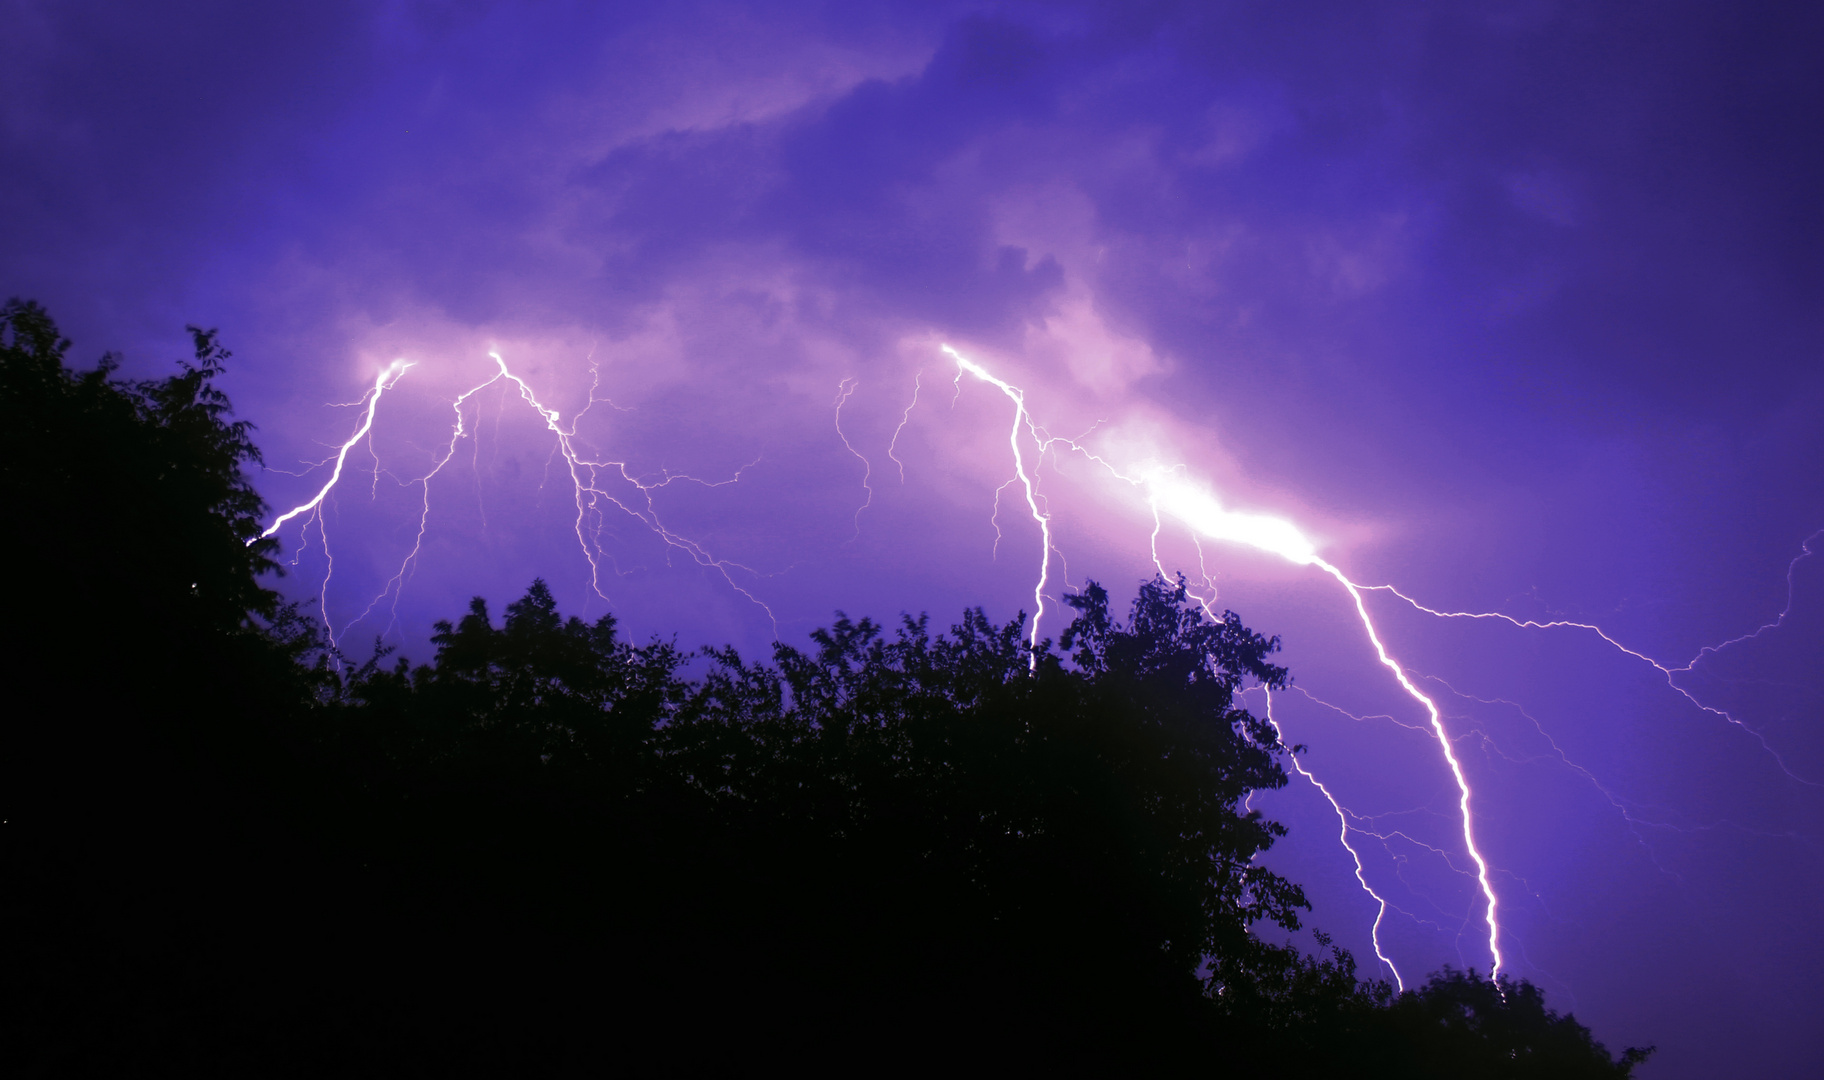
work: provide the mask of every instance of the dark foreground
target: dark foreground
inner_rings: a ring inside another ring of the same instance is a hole
[[[1285,684],[1271,641],[1230,618],[1211,623],[1169,581],[1147,583],[1124,615],[1092,587],[1060,641],[1033,655],[1019,632],[970,612],[945,634],[841,619],[801,649],[780,645],[769,663],[620,639],[611,621],[564,620],[540,582],[496,620],[481,602],[440,632],[431,664],[335,655],[262,584],[277,545],[254,541],[264,508],[241,472],[258,451],[210,383],[226,354],[199,333],[197,361],[169,380],[135,385],[68,370],[48,318],[17,304],[0,316],[0,503],[14,592],[1,646],[9,702],[0,732],[0,906],[5,994],[0,1054],[8,1075],[596,1074],[620,1069],[696,1071],[791,1061],[817,1071],[1008,1068],[1230,1076],[1623,1077],[1646,1055],[1630,1050],[1619,1062],[1530,986],[1447,971],[1413,994],[1359,981],[1347,953],[1315,959],[1261,943],[1250,926],[1297,927],[1304,895],[1254,861],[1284,830],[1240,809],[1248,792],[1285,784],[1284,747],[1234,700],[1244,683]]]

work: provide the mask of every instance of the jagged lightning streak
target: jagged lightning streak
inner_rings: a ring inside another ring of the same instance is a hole
[[[1163,511],[1204,537],[1243,545],[1273,554],[1296,564],[1315,567],[1336,580],[1349,594],[1375,655],[1405,692],[1423,707],[1457,789],[1464,845],[1476,868],[1475,875],[1485,903],[1485,921],[1488,928],[1488,947],[1492,958],[1491,975],[1498,975],[1503,965],[1498,918],[1498,901],[1487,862],[1475,838],[1471,787],[1436,702],[1417,687],[1400,663],[1389,653],[1366,606],[1361,587],[1316,553],[1315,546],[1287,521],[1262,515],[1239,513],[1223,509],[1213,496],[1189,483],[1174,470],[1154,470],[1141,480],[1156,512]]]
[[[922,382],[922,368],[915,375],[913,394],[902,414],[899,424],[895,428],[887,449],[887,456],[896,464],[900,482],[903,486],[905,479],[905,470],[903,461],[897,457],[896,450],[898,439],[909,422],[913,410],[917,405]]]
[[[1340,801],[1332,799],[1332,805],[1353,823],[1350,827],[1357,833],[1382,841],[1382,847],[1396,863],[1405,861],[1394,852],[1390,842],[1399,840],[1437,856],[1452,873],[1474,878],[1473,871],[1458,867],[1455,855],[1450,851],[1426,842],[1400,829],[1382,830],[1377,823],[1384,817],[1401,815],[1428,808],[1419,807],[1390,814],[1363,815],[1341,805]],[[1298,693],[1312,703],[1328,711],[1347,718],[1357,723],[1365,723],[1371,720],[1384,721],[1396,727],[1420,733],[1429,739],[1435,736],[1427,724],[1406,722],[1389,713],[1360,716],[1312,694],[1305,687],[1291,687]],[[1443,929],[1442,925],[1421,917],[1386,900],[1390,908],[1420,924]],[[1473,732],[1503,757],[1512,758],[1499,748],[1485,730],[1476,727]],[[1467,912],[1458,930],[1466,928],[1474,910]],[[1432,676],[1425,676],[1427,680],[1443,682]],[[1329,794],[1327,787],[1324,792],[1327,798]],[[1427,899],[1435,909],[1435,903]],[[1568,759],[1560,759],[1569,764]],[[1378,895],[1370,891],[1371,896]]]
[[[327,585],[334,574],[335,564],[320,506],[340,480],[349,451],[370,435],[381,397],[396,384],[399,378],[413,365],[401,359],[397,360],[377,374],[374,385],[354,404],[366,404],[362,421],[355,433],[337,449],[330,477],[313,497],[277,518],[265,531],[247,541],[247,545],[272,536],[289,520],[305,514],[304,535],[307,540],[309,524],[314,520],[318,527],[327,564],[322,590],[318,599],[319,612],[333,647],[336,643],[334,631],[329,622],[327,602]]]
[[[1471,807],[1471,789],[1435,701],[1418,689],[1402,667],[1387,651],[1368,612],[1359,588],[1331,564],[1313,555],[1309,563],[1334,577],[1350,594],[1371,643],[1378,657],[1408,694],[1423,705],[1438,740],[1444,758],[1457,784],[1464,844],[1476,867],[1476,876],[1485,900],[1485,920],[1489,930],[1488,945],[1492,958],[1491,977],[1499,975],[1503,961],[1500,945],[1496,895],[1490,877],[1489,865],[1476,844]]]
[[[1396,863],[1404,861],[1392,850],[1391,841],[1398,839],[1437,856],[1451,872],[1473,878],[1475,873],[1459,868],[1452,852],[1421,840],[1400,829],[1381,831],[1377,822],[1385,816],[1396,816],[1414,811],[1400,811],[1393,814],[1363,815],[1346,807],[1306,769],[1300,768],[1299,772],[1319,788],[1344,823],[1346,829],[1381,841],[1383,848]],[[1312,694],[1304,687],[1291,687],[1300,695],[1321,708],[1359,723],[1377,720],[1433,738],[1434,734],[1427,725],[1407,722],[1389,713],[1360,716]],[[1386,899],[1362,881],[1363,890],[1378,902],[1420,924],[1443,929],[1442,925],[1420,917]],[[1345,834],[1342,844],[1359,863],[1359,854],[1348,842]],[[1473,916],[1473,911],[1466,913],[1459,930],[1465,927]],[[1478,734],[1486,741],[1490,741],[1486,733],[1478,730]],[[1270,698],[1267,705],[1270,711],[1272,703]],[[1374,828],[1364,823],[1377,823]]]
[[[1053,544],[1050,517],[1039,505],[1035,482],[1027,470],[1021,446],[1021,431],[1023,427],[1030,431],[1035,428],[1026,407],[1022,391],[996,377],[946,344],[940,347],[958,363],[958,386],[962,373],[968,373],[997,387],[1015,405],[1009,436],[1017,480],[1022,484],[1031,515],[1041,532],[1042,544],[1040,571],[1034,590],[1035,611],[1030,631],[1030,643],[1036,649],[1040,640],[1040,624],[1045,612],[1045,589],[1049,582],[1050,564]],[[1030,658],[1030,665],[1036,668],[1037,656],[1035,651]]]
[[[1211,495],[1186,481],[1178,470],[1152,470],[1135,479],[1112,469],[1116,476],[1144,487],[1155,516],[1154,564],[1160,565],[1156,545],[1159,513],[1163,510],[1182,521],[1196,534],[1249,546],[1281,556],[1289,561],[1318,568],[1336,580],[1348,592],[1378,658],[1410,696],[1422,705],[1457,786],[1465,846],[1475,865],[1475,875],[1485,898],[1490,950],[1496,974],[1502,966],[1497,902],[1488,864],[1475,842],[1470,787],[1436,702],[1422,691],[1388,652],[1366,607],[1364,591],[1386,591],[1422,612],[1441,618],[1498,620],[1523,629],[1575,629],[1592,633],[1614,648],[1655,668],[1666,677],[1668,685],[1698,709],[1720,718],[1753,736],[1790,780],[1816,787],[1818,783],[1793,771],[1765,736],[1727,711],[1706,704],[1675,681],[1678,674],[1691,672],[1706,657],[1780,627],[1790,615],[1796,591],[1794,577],[1798,564],[1815,553],[1812,545],[1824,531],[1808,536],[1787,569],[1788,597],[1778,617],[1753,631],[1703,649],[1686,664],[1674,668],[1623,644],[1597,625],[1566,620],[1536,621],[1494,612],[1443,611],[1424,605],[1390,585],[1358,585],[1317,554],[1311,544],[1289,523],[1269,517],[1232,513],[1221,508]],[[1631,826],[1635,821],[1610,791],[1598,783],[1598,790],[1624,813]],[[1565,760],[1594,783],[1593,775]]]
[[[1811,545],[1824,533],[1822,529],[1807,537],[1801,544],[1801,552],[1790,561],[1786,576],[1788,591],[1786,604],[1776,618],[1753,631],[1713,646],[1704,646],[1687,664],[1673,668],[1644,653],[1623,644],[1597,625],[1567,620],[1542,621],[1518,618],[1498,612],[1444,611],[1427,606],[1390,585],[1362,586],[1364,590],[1385,591],[1425,614],[1446,619],[1498,620],[1519,628],[1543,630],[1572,629],[1590,632],[1620,652],[1650,665],[1666,677],[1667,685],[1699,710],[1717,717],[1753,736],[1789,779],[1808,786],[1821,786],[1819,782],[1794,772],[1763,734],[1726,710],[1705,704],[1676,681],[1676,675],[1690,673],[1707,657],[1735,645],[1752,640],[1783,625],[1791,612],[1795,595],[1794,574],[1799,564],[1815,553]]]
[[[1153,467],[1133,477],[1084,452],[1116,476],[1143,489],[1155,515],[1165,512],[1201,537],[1250,547],[1282,558],[1297,565],[1316,567],[1337,581],[1349,594],[1376,656],[1405,692],[1423,707],[1456,785],[1464,845],[1476,867],[1476,877],[1484,902],[1492,975],[1498,975],[1503,965],[1497,899],[1488,863],[1475,839],[1471,788],[1435,700],[1423,693],[1387,649],[1366,606],[1361,587],[1317,554],[1315,546],[1292,523],[1270,516],[1225,510],[1212,494],[1190,483],[1178,470]],[[1010,438],[1017,477],[1025,487],[1034,520],[1040,524],[1045,544],[1035,599],[1041,613],[1051,554],[1050,520],[1038,504],[1034,482],[1025,465],[1020,446],[1022,426],[1043,446],[1066,440],[1041,438],[1026,409],[1022,392],[968,359],[947,344],[940,348],[957,361],[960,370],[998,387],[1016,406]],[[1039,641],[1036,617],[1031,640]]]
[[[490,351],[501,376],[514,383],[523,399],[544,419],[547,427],[556,437],[571,474],[578,512],[575,529],[578,540],[591,567],[591,588],[604,600],[609,599],[600,587],[600,567],[584,534],[585,522],[597,499],[605,500],[645,525],[668,545],[689,555],[699,566],[716,569],[730,587],[765,612],[777,635],[777,618],[769,606],[736,581],[730,572],[731,567],[759,576],[749,567],[714,557],[697,543],[671,531],[659,517],[651,493],[675,479],[696,479],[670,476],[656,484],[644,484],[629,471],[625,462],[591,460],[583,457],[575,447],[576,419],[566,431],[561,425],[559,412],[540,403],[530,385],[511,371],[498,351]],[[622,479],[642,493],[645,508],[643,513],[632,508],[609,492],[596,487],[594,469],[615,469]]]
[[[861,514],[871,506],[874,493],[871,485],[872,469],[870,460],[859,452],[842,429],[841,418],[842,407],[860,386],[860,380],[849,376],[840,382],[834,404],[834,425],[839,438],[849,453],[862,462],[864,469],[861,485],[865,494],[864,502],[856,510],[853,516],[854,535],[851,540],[859,539],[861,530],[860,521]],[[900,475],[903,483],[903,465]]]
[[[363,611],[345,624],[344,632],[363,621],[389,593],[395,598],[386,632],[390,632],[396,626],[398,601],[408,575],[418,562],[428,527],[431,510],[430,483],[455,456],[460,442],[467,435],[464,407],[470,397],[499,381],[502,376],[498,374],[458,395],[450,404],[455,417],[450,439],[441,457],[436,459],[430,471],[410,482],[420,486],[422,496],[420,518],[411,549],[401,562],[400,567]],[[335,641],[335,633],[331,631],[331,641]],[[379,471],[376,467],[376,482]]]
[[[366,437],[371,430],[381,396],[395,385],[400,377],[413,365],[399,359],[379,373],[372,388],[364,394],[362,400],[367,406],[362,422],[357,431],[340,448],[334,459],[334,464],[330,478],[310,500],[281,515],[255,539],[264,539],[272,536],[287,522],[300,515],[315,511],[339,481],[349,451]]]
[[[594,460],[579,450],[575,434],[579,419],[598,401],[593,383],[588,404],[564,427],[559,411],[543,403],[527,381],[512,371],[497,349],[488,353],[496,367],[489,377],[459,394],[452,403],[455,419],[450,441],[429,471],[411,482],[422,485],[423,497],[419,527],[410,551],[379,594],[343,630],[365,618],[390,591],[396,596],[421,551],[430,513],[430,482],[452,459],[461,440],[469,435],[463,405],[478,392],[503,381],[513,384],[522,400],[537,413],[556,440],[555,450],[567,463],[577,510],[575,531],[580,549],[590,568],[590,587],[600,598],[608,599],[602,587],[599,535],[593,545],[590,538],[592,515],[597,535],[600,530],[600,502],[609,503],[643,524],[670,547],[684,552],[700,566],[716,570],[730,587],[764,612],[777,633],[777,619],[768,605],[733,578],[732,569],[760,576],[749,567],[713,556],[699,544],[665,526],[652,495],[675,480],[690,480],[713,487],[721,485],[670,473],[654,484],[633,475],[625,462]],[[412,365],[400,360],[382,372],[362,399],[368,407],[358,430],[340,447],[331,476],[313,498],[280,515],[259,537],[271,536],[290,520],[316,511],[340,480],[348,452],[372,432],[380,397]],[[642,507],[631,506],[597,484],[597,470],[612,470],[641,495]],[[325,609],[322,619],[334,645],[336,636]]]
[[[1377,903],[1378,911],[1371,927],[1371,943],[1377,959],[1391,972],[1400,991],[1404,991],[1404,979],[1397,967],[1384,950],[1381,941],[1381,931],[1389,909],[1389,902],[1369,884],[1360,854],[1350,842],[1350,815],[1327,786],[1306,768],[1292,747],[1285,742],[1283,732],[1273,714],[1271,687],[1258,687],[1265,696],[1265,717],[1281,744],[1286,747],[1288,757],[1296,772],[1320,792],[1335,812],[1339,826],[1339,841],[1353,861],[1355,876],[1363,891]]]

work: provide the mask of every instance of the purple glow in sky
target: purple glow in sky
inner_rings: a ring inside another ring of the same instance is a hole
[[[1824,557],[1824,310],[1824,16],[1792,4],[1354,3],[1292,9],[1272,4],[440,4],[4,3],[10,54],[1,75],[0,290],[45,302],[83,358],[120,348],[129,374],[163,373],[186,349],[185,322],[221,327],[238,414],[257,423],[292,596],[310,601],[356,657],[378,636],[424,658],[429,627],[479,593],[504,604],[542,574],[571,613],[617,612],[628,630],[761,652],[833,615],[1045,611],[1041,634],[1060,628],[1056,596],[1095,577],[1118,595],[1160,566],[1284,644],[1296,685],[1270,702],[1303,774],[1254,804],[1293,828],[1270,860],[1312,894],[1312,922],[1390,977],[1501,960],[1614,1046],[1657,1042],[1651,1077],[1802,1076],[1824,1057],[1824,785]]]

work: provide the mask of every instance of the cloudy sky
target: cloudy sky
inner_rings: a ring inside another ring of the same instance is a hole
[[[221,328],[238,414],[258,425],[274,517],[323,490],[340,447],[373,418],[320,508],[286,522],[287,591],[318,610],[353,656],[383,638],[423,657],[430,625],[481,593],[500,607],[541,574],[577,614],[615,612],[630,633],[764,650],[846,612],[1028,613],[1093,578],[1124,594],[1158,565],[1283,643],[1296,683],[1271,708],[1343,815],[1310,779],[1256,801],[1294,831],[1270,859],[1309,887],[1317,924],[1374,966],[1412,982],[1445,963],[1489,969],[1486,905],[1458,810],[1459,790],[1425,710],[1378,661],[1347,590],[1319,569],[1196,532],[1148,503],[1166,489],[1291,524],[1341,574],[1438,610],[1601,627],[1542,629],[1428,614],[1383,590],[1363,594],[1384,644],[1440,713],[1467,782],[1506,972],[1534,980],[1611,1044],[1659,1043],[1654,1077],[1798,1076],[1823,1053],[1824,963],[1824,559],[1802,557],[1824,523],[1824,22],[1791,3],[1119,4],[7,3],[8,60],[0,72],[0,292],[45,302],[85,363],[114,348],[133,374],[163,374],[184,351],[186,322]],[[1018,391],[1030,424],[1016,433],[1014,396],[957,366],[945,344]]]

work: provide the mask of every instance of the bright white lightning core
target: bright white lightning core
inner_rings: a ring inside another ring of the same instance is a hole
[[[954,358],[959,366],[959,374],[966,372],[997,387],[1014,403],[1015,408],[1009,434],[1009,443],[1015,466],[1016,479],[1022,486],[1031,515],[1041,531],[1042,539],[1040,572],[1034,587],[1035,610],[1030,633],[1031,644],[1038,646],[1040,627],[1045,611],[1045,591],[1049,581],[1051,556],[1054,551],[1049,514],[1041,507],[1035,480],[1027,468],[1022,449],[1021,433],[1023,428],[1036,435],[1034,424],[1025,406],[1023,392],[989,373],[983,368],[964,357],[949,345],[942,345],[942,350]],[[1032,664],[1036,666],[1036,653],[1032,658]]]
[[[1178,520],[1195,533],[1207,539],[1239,544],[1279,556],[1298,565],[1326,565],[1318,556],[1314,544],[1291,523],[1274,517],[1225,510],[1211,493],[1190,482],[1180,471],[1155,468],[1144,471],[1140,481],[1153,507]]]
[[[399,359],[379,373],[373,386],[357,403],[366,405],[363,421],[352,437],[339,447],[330,477],[314,497],[281,515],[255,539],[264,539],[272,536],[291,519],[315,511],[339,482],[349,451],[370,434],[381,396],[390,389],[412,364]]]

